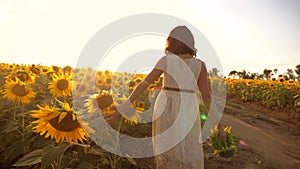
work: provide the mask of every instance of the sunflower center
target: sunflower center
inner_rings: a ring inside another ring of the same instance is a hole
[[[100,85],[98,86],[102,85],[103,81],[104,80],[99,79],[98,81],[97,79],[96,85]]]
[[[27,73],[21,72],[22,73],[18,73],[17,77],[22,81],[24,82],[28,80],[29,79],[29,75]]]
[[[67,73],[71,73],[72,69],[70,66],[67,66],[63,68],[63,72]]]
[[[35,67],[31,67],[30,71],[31,69],[31,73],[32,72],[36,74],[39,74],[40,70],[39,69]]]
[[[85,91],[86,87],[85,85],[79,85],[77,88],[78,91],[81,92]]]
[[[57,88],[60,90],[66,90],[68,88],[68,84],[69,84],[68,80],[64,79],[62,79],[58,81],[57,84]]]
[[[109,96],[103,96],[96,99],[97,104],[99,109],[103,110],[104,109],[109,106],[113,103],[113,99],[112,97],[108,95]]]
[[[67,112],[67,115],[59,122],[61,123],[58,123],[59,119],[59,116],[56,117],[51,119],[50,121],[49,119],[49,123],[56,129],[60,131],[66,132],[70,132],[76,130],[80,125],[77,119],[73,121],[72,117],[72,113],[71,112]]]
[[[106,83],[111,84],[112,83],[112,79],[108,78],[107,80],[106,78]]]
[[[86,76],[86,81],[90,81],[92,78],[91,76]]]
[[[26,89],[24,85],[16,84],[12,89],[12,93],[18,96],[26,96],[27,94],[27,93]]]

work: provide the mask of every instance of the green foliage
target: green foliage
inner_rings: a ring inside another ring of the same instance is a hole
[[[289,81],[285,81],[282,78],[282,82],[278,81],[258,80],[246,80],[233,79],[227,80],[228,86],[228,95],[238,97],[245,101],[256,102],[264,106],[271,107],[269,108],[275,107],[289,110],[293,110],[300,113],[300,99],[299,97],[300,93],[300,89],[299,82]]]
[[[212,134],[209,139],[210,143],[209,144],[214,150],[214,154],[218,155],[219,154],[222,156],[232,156],[236,150],[235,141],[234,143],[234,138],[231,132],[231,126],[229,127],[225,127],[224,130],[225,135],[226,139],[225,141],[222,141],[220,137],[220,133],[218,129],[216,128],[210,132],[212,133]]]

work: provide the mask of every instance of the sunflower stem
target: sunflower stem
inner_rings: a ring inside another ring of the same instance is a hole
[[[15,122],[19,122],[18,121],[16,117],[16,115],[17,111],[15,107],[13,110],[13,119]]]
[[[57,161],[57,168],[60,169],[61,167],[61,163],[63,155],[64,154],[60,155]]]
[[[23,142],[25,139],[25,120],[24,109],[24,105],[22,105],[22,134],[23,132],[22,137]]]
[[[53,105],[56,105],[57,100],[55,96],[53,100]]]
[[[88,144],[84,144],[71,142],[73,143],[70,144],[80,146],[85,148],[89,148],[91,146]],[[64,141],[66,143],[70,143],[68,141]]]
[[[118,126],[117,130],[118,132],[116,136],[116,145],[119,146],[119,137],[122,124],[123,120],[120,120],[119,124],[118,122]],[[119,159],[117,155],[115,154],[114,153],[113,159],[113,163],[112,168],[115,169],[117,168],[117,163]]]
[[[22,117],[22,141],[25,141],[25,134],[26,136],[25,129],[25,112],[24,114],[25,110],[25,106],[23,103],[21,107]],[[23,149],[24,155],[26,152],[26,148],[24,145]]]

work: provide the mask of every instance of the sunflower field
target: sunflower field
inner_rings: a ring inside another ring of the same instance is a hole
[[[226,79],[227,87],[228,87],[227,91],[227,95],[237,97],[243,100],[243,101],[254,102],[258,103],[263,106],[271,108],[276,108],[295,111],[295,112],[300,113],[300,81],[285,80],[284,78],[279,78],[276,80],[264,80],[242,79]]]
[[[121,157],[103,150],[90,139],[91,135],[95,134],[95,130],[82,116],[93,118],[98,116],[99,110],[103,115],[113,113],[112,106],[122,103],[139,83],[145,78],[145,74],[137,74],[113,72],[106,70],[94,70],[90,68],[73,68],[69,66],[62,67],[54,66],[28,65],[6,64],[2,63],[0,67],[0,129],[0,168],[75,168],[138,168],[138,161],[129,157]],[[300,112],[300,83],[281,79],[273,81],[265,80],[209,78],[210,86],[224,92],[231,96],[247,101],[257,102],[265,106],[282,108]],[[133,104],[134,110],[111,126],[122,133],[139,137],[151,137],[151,125],[145,123],[141,124],[137,122],[143,119],[143,112],[151,108],[161,86],[162,81],[160,77],[153,83],[149,87]],[[201,115],[201,120],[207,117]],[[227,86],[222,85],[225,80]]]
[[[95,116],[96,109],[100,109],[102,114],[108,114],[114,112],[109,108],[114,105],[119,104],[126,99],[138,83],[142,81],[145,75],[141,74],[117,73],[113,73],[107,70],[103,71],[96,71],[90,68],[75,69],[69,66],[63,67],[52,66],[5,64],[1,64],[0,73],[0,121],[1,134],[0,137],[0,168],[20,167],[25,168],[91,168],[95,167],[104,168],[121,168],[128,165],[136,166],[136,162],[130,158],[116,158],[116,155],[106,152],[98,147],[89,139],[89,135],[96,133],[89,123],[80,118],[82,115]],[[122,123],[121,133],[130,130],[131,125],[138,125],[137,120],[141,118],[141,114],[145,109],[149,109],[150,105],[149,98],[155,97],[155,89],[161,84],[160,78],[150,85],[148,89],[134,104],[135,112],[121,119]],[[80,109],[74,109],[73,97],[80,98]],[[140,126],[145,132],[140,134],[146,135],[150,128],[145,124]],[[112,94],[121,89],[126,89],[122,95],[116,94]]]

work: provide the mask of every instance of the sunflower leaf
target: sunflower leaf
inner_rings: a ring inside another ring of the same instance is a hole
[[[58,158],[65,153],[65,151],[72,145],[65,143],[59,145],[57,146],[53,146],[55,145],[51,144],[47,146],[43,149],[41,161],[42,165],[42,167],[46,167],[47,166],[52,162]]]
[[[93,169],[94,167],[91,163],[85,162],[83,162],[79,164],[78,169]]]
[[[15,166],[24,166],[33,165],[41,162],[42,156],[41,158],[42,150],[43,149],[38,149],[36,150],[35,150],[27,154],[16,162],[16,163],[12,165]]]
[[[127,154],[127,157],[126,157],[129,162],[134,165],[137,165],[136,161]]]

